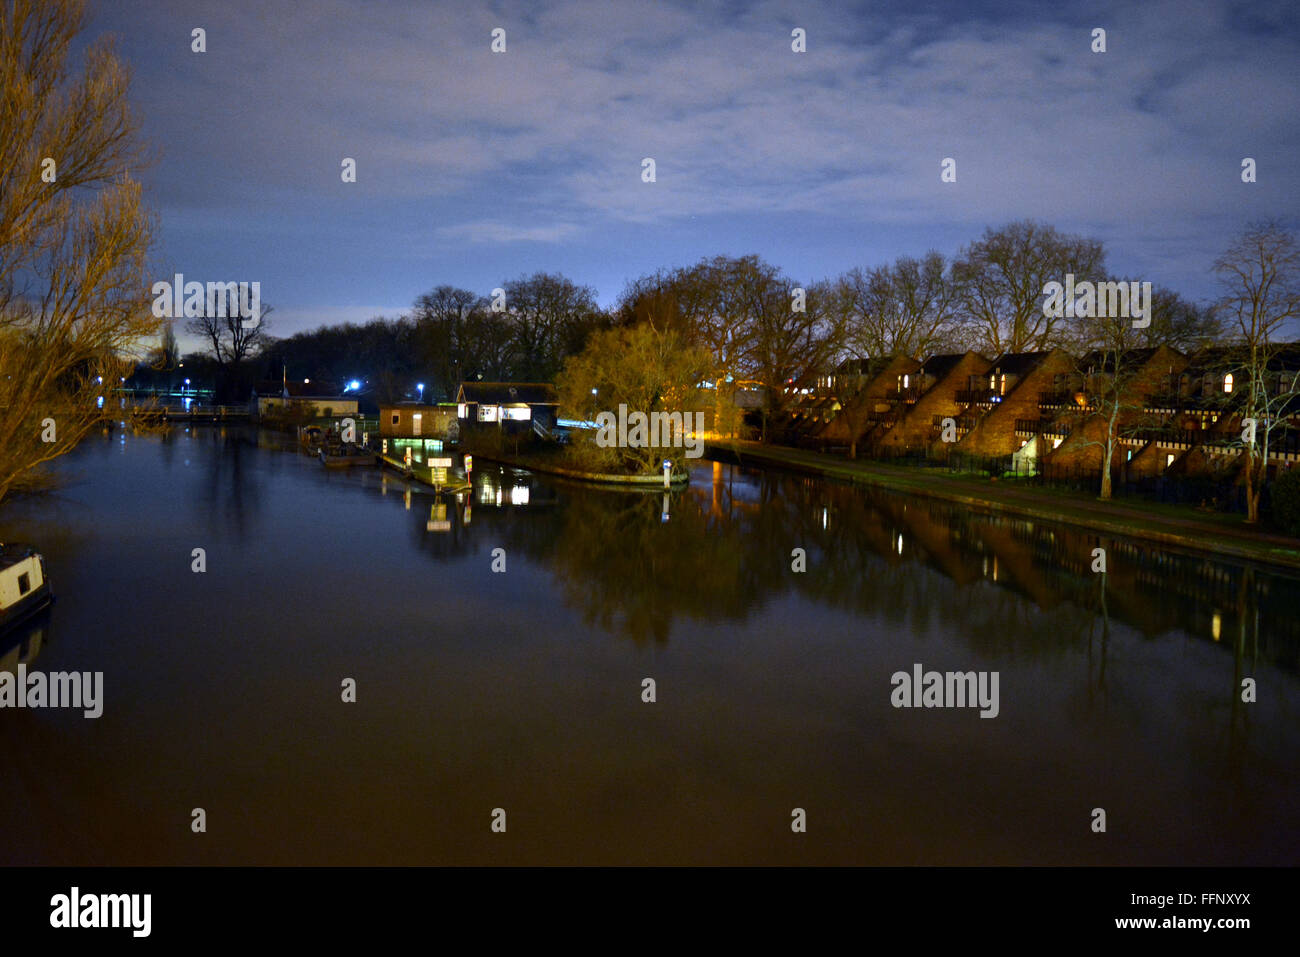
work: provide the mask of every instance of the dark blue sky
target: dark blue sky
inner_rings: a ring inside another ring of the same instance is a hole
[[[805,282],[934,248],[951,255],[989,226],[1029,217],[1102,239],[1115,274],[1171,286],[1196,299],[1214,295],[1210,262],[1248,220],[1272,215],[1297,225],[1300,142],[1300,14],[1295,2],[1092,4],[759,3],[567,2],[444,3],[355,0],[272,3],[265,0],[105,0],[96,6],[90,35],[113,32],[134,72],[133,99],[160,160],[144,177],[159,218],[157,278],[260,281],[277,336],[332,322],[400,314],[419,293],[446,282],[483,292],[534,270],[561,271],[612,303],[630,277],[709,255],[757,253]],[[1239,164],[1248,155],[1258,162],[1258,183],[1242,184]],[[940,161],[956,158],[958,182],[940,183]],[[1092,28],[1106,29],[1107,53],[1090,52]],[[357,160],[357,183],[340,181],[342,158]],[[206,29],[207,53],[191,53],[190,31]],[[656,159],[657,183],[641,182],[642,157]],[[506,53],[489,52],[494,27],[506,29]],[[795,26],[807,31],[807,53],[790,51]]]

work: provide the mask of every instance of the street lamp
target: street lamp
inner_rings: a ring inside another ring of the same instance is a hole
[[[425,389],[424,383],[417,383],[417,390],[418,388],[421,403],[422,403],[423,395],[424,387]]]

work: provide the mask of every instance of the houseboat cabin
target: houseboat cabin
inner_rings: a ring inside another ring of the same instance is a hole
[[[17,544],[0,544],[0,634],[42,610],[50,603],[52,599],[42,557],[32,546]]]

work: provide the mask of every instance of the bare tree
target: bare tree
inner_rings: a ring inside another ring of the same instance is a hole
[[[1248,523],[1258,523],[1260,497],[1267,475],[1270,441],[1274,430],[1287,427],[1285,412],[1293,411],[1298,385],[1296,375],[1281,376],[1275,361],[1285,344],[1277,341],[1286,323],[1300,315],[1300,249],[1294,236],[1274,220],[1249,224],[1214,263],[1214,269],[1224,293],[1218,303],[1239,345],[1242,388],[1238,406],[1243,420],[1243,430],[1251,441],[1244,441],[1246,464],[1244,472]]]
[[[1137,344],[1149,347],[1165,345],[1188,354],[1218,341],[1225,331],[1216,305],[1206,305],[1188,301],[1172,290],[1158,286],[1152,290],[1150,323],[1145,328],[1135,329]]]
[[[209,305],[202,314],[190,317],[185,325],[188,332],[204,340],[210,353],[224,372],[229,374],[244,360],[253,356],[270,341],[269,328],[267,318],[274,309],[268,304],[261,304],[259,314],[245,319],[237,307],[216,309]]]
[[[432,382],[431,395],[450,399],[455,395],[468,360],[472,366],[473,358],[467,351],[468,339],[466,326],[472,313],[484,311],[487,307],[486,301],[474,292],[444,284],[417,298],[412,318],[415,325],[414,339],[419,360],[430,370]]]
[[[953,343],[956,290],[942,254],[932,251],[921,260],[902,256],[893,263],[866,271],[856,268],[845,274],[837,283],[837,291],[843,298],[847,324],[846,333],[848,344],[864,356],[909,355],[920,359]]]
[[[505,284],[506,302],[505,318],[513,340],[515,376],[528,380],[549,381],[557,374],[566,356],[581,351],[588,336],[602,325],[602,315],[591,287],[577,285],[562,275],[540,272]]]
[[[84,54],[84,68],[75,70],[71,52],[87,21],[83,0],[8,0],[0,5],[0,276],[0,499],[31,474],[33,468],[71,450],[102,417],[102,396],[131,366],[129,355],[145,337],[158,333],[160,323],[151,313],[145,271],[153,224],[130,173],[144,161],[128,99],[129,75],[108,41],[95,41]]]
[[[1043,288],[1049,282],[1064,282],[1067,274],[1073,274],[1076,281],[1097,280],[1104,272],[1104,248],[1098,240],[1059,233],[1053,226],[1020,220],[997,229],[987,229],[981,239],[965,248],[953,267],[953,276],[959,287],[961,311],[976,345],[994,354],[1047,350],[1057,344],[1058,319],[1045,314]]]

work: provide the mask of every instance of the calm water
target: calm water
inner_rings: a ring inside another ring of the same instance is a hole
[[[80,864],[213,863],[537,863],[1203,864],[1295,863],[1300,823],[1300,578],[1108,541],[1109,575],[1089,571],[1095,539],[1079,531],[783,475],[700,463],[686,492],[663,495],[600,490],[478,465],[473,496],[431,516],[434,497],[375,470],[333,472],[250,431],[201,428],[160,437],[105,436],[59,462],[60,491],[0,508],[0,539],[33,541],[44,551],[59,599],[49,619],[3,655],[31,657],[31,669],[104,671],[104,717],[89,721],[72,711],[0,710],[0,862]],[[989,721],[972,709],[893,709],[890,676],[919,662],[927,669],[999,672],[1000,714]],[[1257,679],[1258,703],[1239,702],[1240,678]],[[358,703],[340,702],[342,679],[357,680]],[[807,810],[808,833],[790,832],[794,807]],[[194,807],[207,810],[207,834],[190,832]],[[506,809],[507,833],[490,832],[492,809]],[[1107,810],[1107,833],[1092,833],[1090,811]],[[790,571],[794,547],[807,549],[807,572]],[[195,547],[206,549],[207,573],[190,571]],[[641,702],[644,677],[657,681],[657,702]],[[490,570],[496,548],[505,549],[506,572]]]

